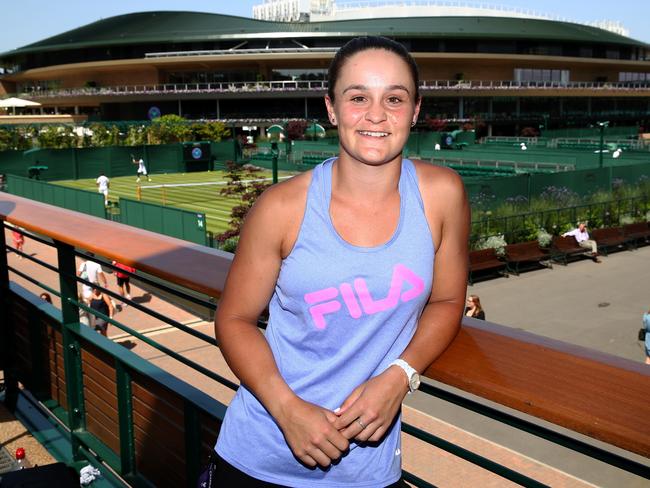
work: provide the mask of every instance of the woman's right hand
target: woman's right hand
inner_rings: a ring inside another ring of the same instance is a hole
[[[337,417],[333,412],[296,397],[282,407],[276,419],[293,454],[304,464],[311,467],[319,466],[328,467],[348,449],[350,443],[339,431],[334,428],[333,424]]]

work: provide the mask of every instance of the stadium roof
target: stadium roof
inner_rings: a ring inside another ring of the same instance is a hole
[[[321,37],[347,37],[361,35],[383,35],[391,37],[536,39],[625,45],[649,48],[648,44],[595,27],[580,24],[538,19],[483,17],[431,17],[389,18],[295,23],[271,22],[220,14],[193,12],[158,11],[127,14],[104,19],[22,47],[0,54],[2,58],[26,53],[86,48],[110,45],[122,45],[211,41],[228,39],[241,40],[260,38],[271,39]]]

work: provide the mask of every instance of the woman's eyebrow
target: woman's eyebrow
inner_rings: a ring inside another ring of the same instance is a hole
[[[344,94],[348,91],[355,90],[365,91],[369,90],[368,86],[359,84],[354,84],[356,85],[351,85],[345,88],[342,93]],[[405,91],[410,94],[408,88],[403,85],[397,84],[393,84],[395,85],[390,85],[386,87],[386,91],[401,90]]]

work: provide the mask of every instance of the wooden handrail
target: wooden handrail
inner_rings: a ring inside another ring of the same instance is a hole
[[[139,270],[159,276],[173,283],[188,287],[215,298],[219,298],[232,258],[232,254],[152,232],[68,210],[5,193],[0,193],[0,219],[75,247],[87,250],[134,267]]]
[[[481,397],[646,457],[650,457],[650,367],[643,364],[491,323],[465,318],[460,332],[448,349],[424,374],[429,377]],[[7,194],[0,192],[0,219],[71,245],[126,263],[139,269],[218,298],[232,259],[230,254],[176,239]]]

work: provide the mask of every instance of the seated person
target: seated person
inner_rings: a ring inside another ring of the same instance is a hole
[[[482,320],[485,320],[485,313],[483,309],[481,304],[480,299],[477,295],[469,295],[466,302],[466,306],[464,312],[466,316]]]
[[[577,228],[562,234],[563,237],[572,236],[575,238],[579,246],[591,250],[591,256],[594,262],[599,263],[601,262],[598,258],[597,244],[595,240],[590,239],[585,223],[581,222]]]

